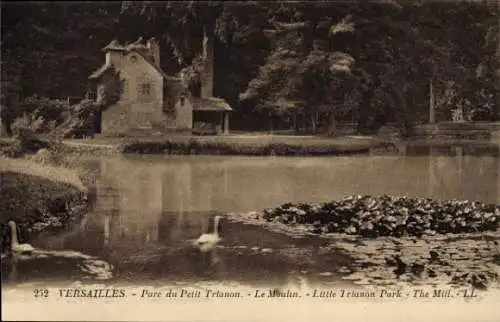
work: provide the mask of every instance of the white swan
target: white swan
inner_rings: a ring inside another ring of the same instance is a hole
[[[72,260],[77,261],[76,264],[81,271],[90,275],[97,279],[108,279],[112,277],[113,265],[97,258],[77,251],[70,251],[64,250],[60,251],[54,250],[49,250],[35,249],[32,245],[24,243],[20,245],[17,234],[17,227],[15,221],[9,221],[8,224],[11,230],[11,246],[10,250],[13,255],[13,262],[14,264],[19,261],[34,260],[46,258],[51,258],[63,260]],[[3,254],[2,254],[2,260],[7,257]]]
[[[202,252],[206,252],[214,248],[215,246],[221,239],[218,231],[219,223],[221,216],[215,216],[214,219],[214,232],[212,233],[205,233],[201,235],[198,239],[194,241],[195,246],[197,246]]]
[[[34,252],[35,248],[31,245],[26,243],[20,244],[18,238],[17,231],[17,227],[15,222],[11,220],[11,221],[8,222],[11,232],[11,250],[13,253],[22,254],[30,254]]]

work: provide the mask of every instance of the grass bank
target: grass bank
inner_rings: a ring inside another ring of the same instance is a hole
[[[206,137],[182,136],[173,136],[165,138],[137,138],[120,142],[120,152],[125,153],[150,154],[178,154],[231,155],[286,156],[301,155],[338,155],[362,153],[367,153],[372,148],[381,147],[390,143],[371,137],[358,137],[350,136],[334,138],[325,138],[309,136],[250,135],[249,135],[230,135],[226,136]]]
[[[2,253],[10,244],[10,231],[6,224],[10,220],[14,220],[19,226],[19,240],[24,241],[29,240],[42,231],[49,229],[60,229],[87,213],[89,204],[89,191],[75,170],[59,166],[54,166],[31,160],[0,157],[0,216],[1,242]]]

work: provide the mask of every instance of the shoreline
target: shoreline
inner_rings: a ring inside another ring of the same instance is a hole
[[[369,154],[373,151],[411,151],[423,148],[432,148],[441,149],[451,147],[460,147],[465,151],[472,150],[497,156],[500,149],[500,143],[493,140],[465,140],[419,139],[397,140],[374,137],[353,138],[349,137],[339,137],[336,142],[327,138],[319,138],[308,141],[301,141],[298,137],[294,143],[272,138],[262,142],[251,140],[245,141],[222,139],[215,137],[210,138],[174,137],[165,139],[153,138],[142,138],[132,139],[110,138],[82,140],[63,140],[63,151],[69,154],[91,154],[97,156],[136,155],[187,155],[244,156],[291,157],[296,156],[304,157],[360,155]],[[352,140],[355,144],[351,145]]]
[[[10,229],[7,225],[8,220],[14,220],[18,227],[20,243],[30,240],[40,233],[52,230],[57,231],[87,215],[90,205],[91,194],[88,186],[83,183],[75,170],[24,159],[13,159],[0,157],[0,174],[2,183],[0,187],[2,198],[0,202],[0,226],[2,238],[1,247],[3,255],[10,243]]]
[[[63,142],[68,151],[99,151],[103,153],[122,154],[202,155],[254,156],[292,156],[339,155],[368,153],[370,149],[393,146],[392,142],[374,137],[352,137],[348,136],[335,138],[329,138],[309,136],[287,136],[269,135],[257,136],[243,135],[213,136],[209,137],[172,135],[167,137],[105,138],[99,138],[87,140],[67,140]]]
[[[304,157],[327,156],[338,156],[368,154],[374,151],[412,151],[416,149],[427,148],[443,149],[451,146],[469,150],[477,150],[497,156],[500,149],[500,142],[493,139],[483,140],[430,138],[425,139],[419,138],[400,139],[377,136],[342,136],[333,138],[314,136],[258,135],[197,136],[170,135],[172,136],[126,137],[99,137],[88,139],[69,139],[61,141],[58,150],[68,155],[83,155],[104,156],[127,155],[208,155],[233,156],[299,156]],[[9,155],[10,151],[15,149],[15,139],[0,138],[0,155]],[[36,152],[36,150],[19,152],[23,154]],[[47,141],[48,146],[52,145]],[[39,140],[43,143],[44,139]]]
[[[263,211],[243,214],[229,214],[228,217],[232,220],[256,225],[295,237],[304,237],[313,236],[327,239],[332,241],[331,247],[339,250],[350,256],[353,260],[353,267],[363,267],[359,271],[355,271],[350,278],[361,284],[370,279],[370,283],[384,283],[392,278],[394,265],[387,265],[387,257],[394,257],[405,250],[411,252],[418,248],[418,255],[402,256],[404,261],[408,262],[408,266],[421,265],[420,262],[429,260],[429,252],[437,247],[450,256],[457,248],[466,248],[468,242],[476,246],[476,240],[480,243],[485,241],[484,247],[471,247],[476,249],[472,253],[464,256],[481,265],[484,258],[477,258],[477,253],[491,251],[491,246],[487,240],[500,241],[500,231],[472,234],[442,234],[426,235],[418,237],[412,236],[380,236],[376,238],[365,238],[352,233],[324,231],[320,234],[312,232],[313,227],[312,223],[303,225],[292,225],[262,217]],[[43,230],[60,229],[75,219],[87,214],[89,203],[87,198],[89,185],[78,173],[77,169],[68,168],[63,164],[76,165],[67,159],[62,162],[58,157],[72,157],[65,145],[54,154],[62,154],[54,156],[38,153],[25,159],[13,159],[0,157],[0,175],[14,173],[18,176],[36,186],[44,179],[49,181],[60,190],[70,190],[75,189],[79,191],[80,197],[76,198],[81,207],[68,213],[68,208],[54,215],[39,218],[37,229],[33,229],[35,222],[19,224],[25,235],[38,234]],[[471,270],[471,274],[462,271],[460,276],[458,271],[444,277],[447,272],[442,272],[431,264],[433,273],[443,273],[441,277],[449,282],[461,278],[469,283],[475,279],[488,279],[500,277],[500,271],[492,275],[489,267],[485,266],[483,270],[477,271]],[[73,152],[84,151],[91,153],[94,149],[117,152],[114,145],[101,144],[97,145],[90,144],[83,149],[75,145]],[[489,261],[499,265],[500,257],[490,256]],[[422,282],[415,278],[406,276],[408,282]],[[50,193],[45,203],[52,203],[52,197]],[[2,238],[5,229],[2,224]],[[322,228],[331,228],[324,224]],[[378,266],[382,269],[373,269]],[[385,256],[380,257],[381,253]]]
[[[440,232],[426,233],[418,237],[411,234],[406,234],[402,236],[384,235],[373,237],[362,236],[359,232],[349,231],[334,232],[318,231],[318,227],[308,223],[286,222],[265,218],[269,210],[257,212],[235,213],[226,213],[226,219],[231,222],[261,227],[270,231],[287,235],[294,238],[321,238],[327,243],[320,251],[326,254],[332,251],[341,251],[352,258],[353,266],[349,267],[350,273],[342,279],[360,286],[367,286],[371,285],[392,287],[397,285],[418,286],[432,285],[465,286],[480,289],[488,289],[500,286],[500,228],[493,229],[480,232],[464,232],[452,233]]]

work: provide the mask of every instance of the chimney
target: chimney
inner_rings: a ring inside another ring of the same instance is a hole
[[[213,97],[214,77],[214,35],[213,26],[209,25],[205,25],[203,31],[203,71],[201,77],[201,97],[206,98]]]
[[[158,41],[153,37],[147,41],[147,45],[146,45],[150,52],[152,58],[155,64],[159,67],[160,65],[160,50]]]
[[[105,59],[106,57],[106,63],[114,66],[120,68],[122,65],[122,59],[123,53],[126,49],[116,40],[112,40],[107,46],[102,49],[106,54]]]

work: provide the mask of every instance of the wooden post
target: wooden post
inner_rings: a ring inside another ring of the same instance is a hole
[[[435,100],[434,96],[433,83],[431,79],[429,89],[429,122],[430,124],[434,124],[435,122]]]
[[[109,214],[105,214],[104,219],[104,244],[108,244],[109,243],[110,227],[110,216]]]
[[[225,134],[229,134],[229,112],[223,112],[223,122],[224,120],[223,129],[223,133]]]

